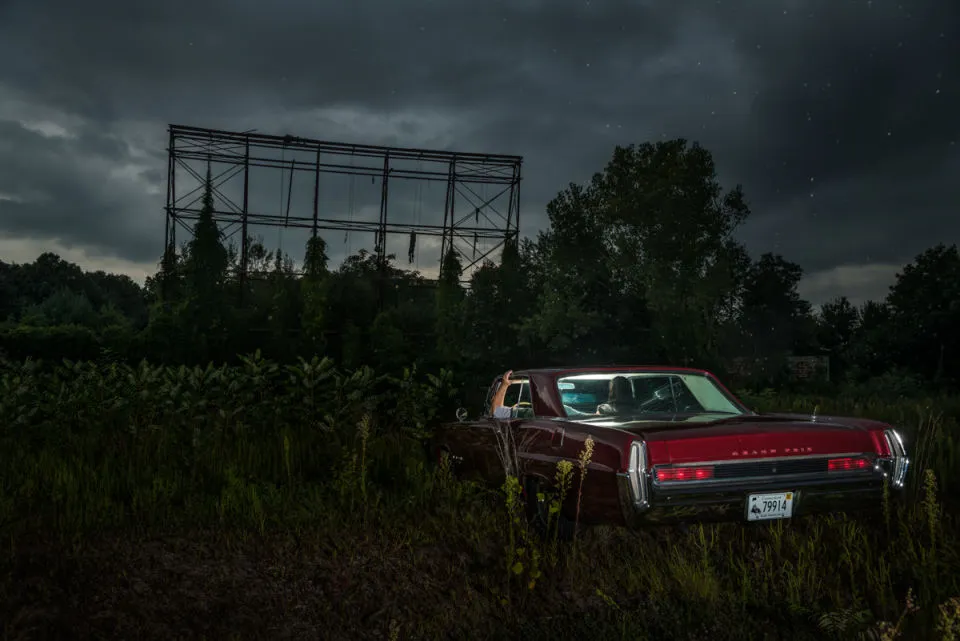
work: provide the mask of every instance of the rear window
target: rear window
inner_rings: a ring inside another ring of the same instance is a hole
[[[691,414],[739,414],[744,413],[713,380],[700,373],[633,371],[612,372],[611,371],[577,374],[560,378],[557,382],[557,388],[567,416],[602,415],[636,416],[646,414],[678,413]],[[623,384],[617,388],[620,398],[610,398],[615,377]]]

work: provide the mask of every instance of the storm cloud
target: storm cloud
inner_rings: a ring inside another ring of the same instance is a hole
[[[545,203],[570,181],[582,182],[604,166],[614,146],[680,136],[700,142],[713,152],[724,185],[743,184],[754,214],[739,234],[753,253],[775,251],[801,264],[809,273],[804,292],[817,302],[841,293],[860,299],[882,295],[898,267],[931,244],[957,241],[960,161],[960,4],[938,0],[911,3],[880,0],[591,1],[546,0],[340,3],[235,1],[143,3],[8,0],[0,5],[0,227],[6,260],[33,260],[37,247],[64,248],[88,269],[125,264],[127,273],[151,272],[162,249],[167,123],[314,137],[337,141],[524,155],[522,233],[531,236],[546,225]],[[334,260],[373,241],[329,237]],[[397,216],[413,217],[413,200],[398,194]],[[436,243],[422,244],[424,272],[436,258]],[[285,249],[303,243],[298,234],[284,232]]]

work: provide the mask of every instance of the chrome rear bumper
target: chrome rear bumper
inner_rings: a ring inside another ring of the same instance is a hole
[[[902,488],[908,462],[904,457],[896,459],[877,458],[871,469],[846,473],[789,474],[731,479],[712,479],[708,481],[686,481],[678,483],[655,483],[653,473],[640,466],[639,473],[618,473],[618,487],[625,525],[635,527],[647,524],[711,521],[746,521],[747,497],[751,493],[794,492],[793,517],[829,512],[850,512],[882,508],[884,486],[889,486],[894,497]]]

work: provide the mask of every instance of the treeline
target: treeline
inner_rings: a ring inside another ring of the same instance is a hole
[[[472,274],[469,288],[461,287],[461,262],[450,252],[437,283],[362,250],[331,270],[323,238],[309,240],[301,276],[294,273],[293,260],[253,239],[247,259],[248,280],[238,279],[239,252],[225,244],[212,218],[213,201],[208,187],[193,238],[183,246],[167,248],[158,272],[142,288],[125,276],[86,272],[50,253],[25,266],[0,263],[0,348],[10,358],[148,360],[169,365],[235,361],[238,355],[261,350],[265,357],[284,362],[324,354],[348,369],[369,365],[396,373],[412,365],[453,369],[464,382],[488,381],[499,371],[527,366],[590,363],[652,363],[705,366],[726,374],[737,357],[765,365],[737,383],[758,386],[783,384],[787,355],[829,355],[832,381],[905,393],[922,386],[949,386],[960,377],[960,260],[956,246],[937,246],[922,253],[899,274],[886,299],[856,307],[843,297],[815,309],[797,293],[802,267],[772,252],[753,259],[733,235],[751,212],[740,186],[725,191],[718,181],[710,152],[679,139],[617,148],[607,166],[585,185],[569,184],[547,207],[550,226],[536,237],[505,246],[499,265],[485,264]]]

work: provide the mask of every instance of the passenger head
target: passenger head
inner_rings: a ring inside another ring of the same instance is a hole
[[[616,376],[610,380],[609,395],[608,403],[617,403],[630,402],[634,400],[631,385],[628,379],[623,376]]]

